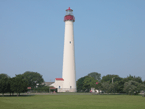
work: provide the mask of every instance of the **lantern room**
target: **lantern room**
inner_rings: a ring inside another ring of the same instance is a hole
[[[73,11],[74,10],[70,9],[70,7],[66,10],[66,14],[64,18],[64,21],[68,21],[69,20],[74,22],[75,21],[75,17],[73,15]]]

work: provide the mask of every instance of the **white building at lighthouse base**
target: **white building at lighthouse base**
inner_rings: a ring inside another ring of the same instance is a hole
[[[76,87],[75,89],[70,87],[71,88],[63,88],[64,79],[62,78],[55,78],[55,82],[49,86],[56,88],[57,90],[57,92],[76,92]]]

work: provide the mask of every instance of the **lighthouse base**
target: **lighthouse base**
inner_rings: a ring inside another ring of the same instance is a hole
[[[64,80],[63,78],[55,78],[55,82],[49,85],[51,87],[57,88],[57,92],[76,92],[76,88],[70,88],[72,87],[68,88],[63,88]]]
[[[59,92],[76,92],[76,88],[70,88],[72,89],[68,88],[61,88],[56,90]]]

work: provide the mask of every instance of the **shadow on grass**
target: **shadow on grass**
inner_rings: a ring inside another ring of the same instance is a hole
[[[36,95],[18,95],[20,96],[14,95],[0,95],[0,97],[31,97]]]
[[[115,95],[119,95],[123,96],[121,95],[133,96],[142,96],[142,94],[138,94],[132,95],[124,93],[112,94],[114,93],[107,93],[103,94],[105,93],[101,94],[95,94],[95,93],[92,95],[112,95],[110,96]]]

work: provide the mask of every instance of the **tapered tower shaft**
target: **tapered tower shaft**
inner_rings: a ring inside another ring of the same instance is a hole
[[[74,44],[74,38],[73,23],[75,20],[73,14],[72,16],[72,11],[70,8],[66,10],[67,12],[66,16],[64,17],[65,25],[64,41],[64,46],[63,59],[63,63],[62,78],[64,79],[63,88],[66,91],[72,92],[76,92],[76,78],[75,63],[75,59]]]

